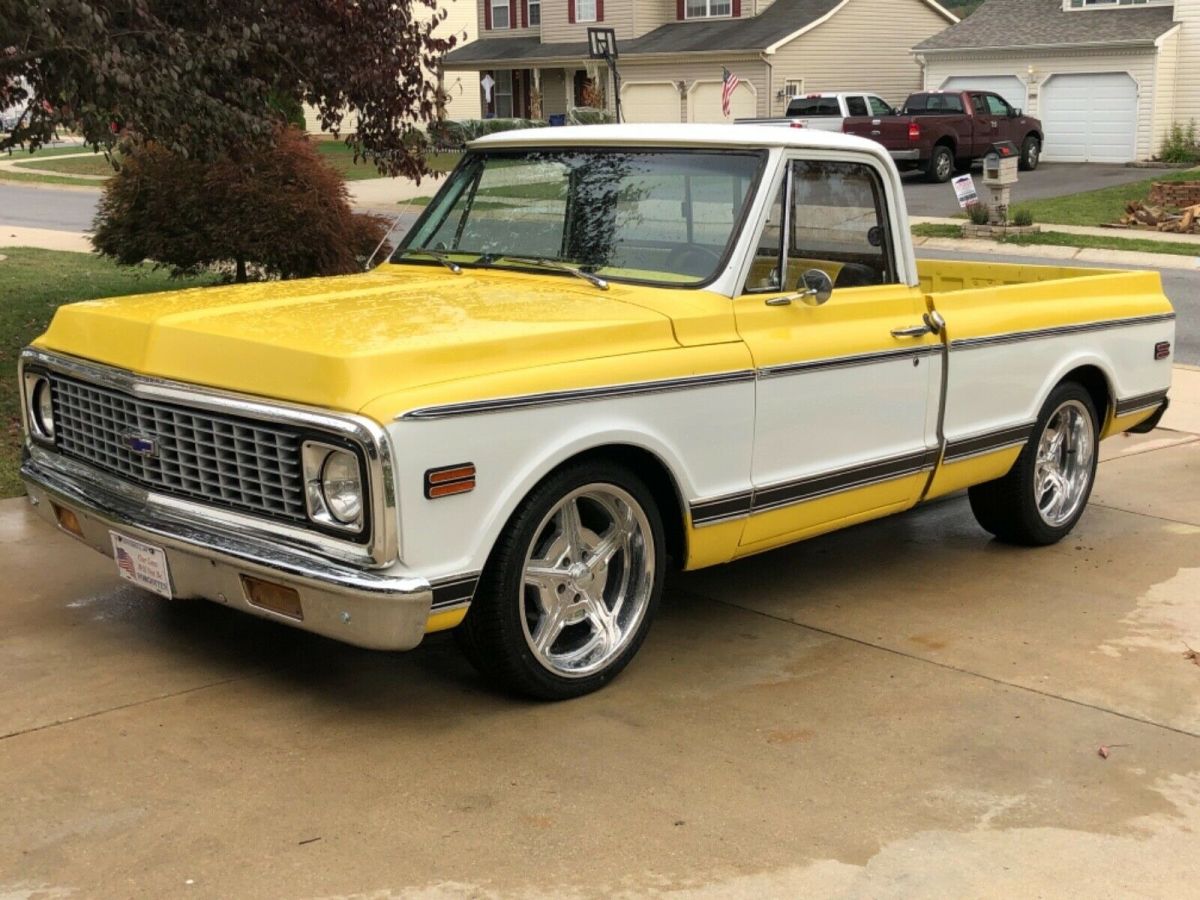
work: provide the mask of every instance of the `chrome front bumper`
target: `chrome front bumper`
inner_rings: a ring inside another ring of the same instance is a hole
[[[355,568],[248,535],[233,536],[199,528],[192,522],[173,518],[89,480],[58,469],[35,458],[27,458],[20,472],[36,511],[50,523],[108,557],[113,555],[110,532],[115,531],[161,548],[166,554],[174,596],[204,598],[265,618],[354,645],[374,649],[401,650],[416,647],[424,635],[432,601],[432,590],[428,580]],[[246,575],[295,589],[300,596],[301,619],[251,604],[241,576]],[[76,513],[83,536],[62,529],[54,506]]]

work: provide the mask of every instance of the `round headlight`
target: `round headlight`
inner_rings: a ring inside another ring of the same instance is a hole
[[[42,378],[36,382],[31,400],[32,412],[38,432],[46,438],[53,439],[55,435],[55,426],[51,390],[49,380]]]
[[[330,514],[338,521],[346,525],[354,524],[360,518],[363,508],[362,487],[359,461],[355,455],[345,451],[336,450],[329,453],[323,464],[321,472],[321,490]]]

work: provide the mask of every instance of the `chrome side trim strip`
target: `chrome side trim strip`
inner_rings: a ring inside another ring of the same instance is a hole
[[[195,524],[242,534],[255,534],[278,540],[340,560],[376,567],[387,566],[398,557],[398,520],[390,439],[381,425],[365,417],[347,413],[334,413],[280,401],[273,401],[134,373],[67,355],[26,348],[20,358],[20,371],[31,365],[138,397],[265,421],[304,427],[350,440],[361,448],[368,468],[372,534],[367,544],[344,540],[304,528],[148,490],[27,440],[28,448],[38,462],[76,478],[85,478],[152,508],[190,519]]]
[[[754,370],[739,370],[720,373],[580,389],[556,391],[426,407],[407,411],[396,418],[404,420],[432,420],[453,417],[474,415],[627,397],[649,395],[730,384],[753,382],[756,376]]]
[[[943,459],[944,463],[956,462],[1026,443],[1033,431],[1037,422],[1031,421],[1026,423],[948,441]]]
[[[1162,404],[1169,392],[1165,389],[1127,398],[1116,402],[1114,415],[1121,416],[1135,412],[1156,407]]]
[[[480,579],[480,572],[467,575],[457,576],[434,580],[431,585],[432,589],[432,597],[431,612],[441,612],[469,604],[472,600]]]
[[[760,368],[758,372],[760,378],[770,378],[830,369],[848,368],[933,355],[941,351],[941,343],[867,353],[790,363]]]
[[[952,340],[950,344],[951,350],[966,350],[995,345],[1061,336],[1094,331],[1136,326],[1174,320],[1176,316],[1173,312],[1122,319],[1107,320],[1000,334]]]
[[[830,495],[876,484],[925,471],[935,466],[939,453],[939,449],[927,449],[802,478],[768,485],[746,492],[697,501],[689,504],[693,528],[745,517],[749,515],[798,504]]]

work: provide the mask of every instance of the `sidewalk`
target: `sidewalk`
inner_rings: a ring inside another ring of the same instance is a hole
[[[1154,240],[1166,243],[1188,244],[1194,246],[1200,256],[1200,235],[1192,235],[1132,229],[1108,228],[1077,226],[1049,223],[1040,223],[1045,231],[1109,238]],[[964,219],[941,217],[919,217],[915,216],[910,218],[910,224],[933,224],[962,225],[966,223]]]
[[[81,252],[92,252],[89,234],[84,233],[8,225],[0,225],[0,247],[27,247],[40,249]]]
[[[1160,424],[1160,428],[1191,434],[1200,435],[1200,367],[1180,364],[1173,366],[1170,395],[1170,405]]]

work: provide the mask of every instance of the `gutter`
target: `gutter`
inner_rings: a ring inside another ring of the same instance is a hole
[[[910,48],[910,53],[935,54],[994,52],[1012,52],[1049,49],[1058,50],[1127,47],[1155,47],[1163,35],[1160,38],[1111,41],[1081,42],[1041,44],[1015,44],[999,46],[968,46],[949,48]]]

